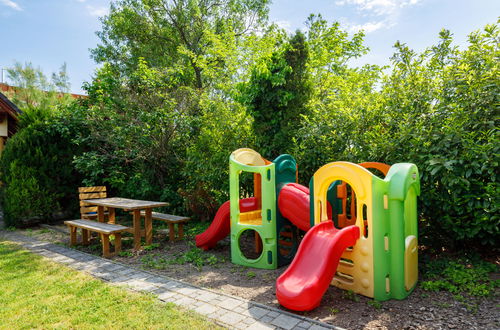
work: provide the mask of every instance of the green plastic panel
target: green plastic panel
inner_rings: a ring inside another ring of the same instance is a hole
[[[231,156],[229,164],[230,168],[230,198],[231,220],[231,259],[233,263],[256,268],[267,269],[276,269],[278,264],[277,259],[276,218],[275,166],[274,162],[264,166],[251,166],[240,163]],[[262,207],[261,211],[262,223],[259,225],[243,224],[239,222],[240,214],[239,206],[240,186],[239,180],[241,172],[250,172],[260,174],[262,191]],[[262,254],[256,259],[247,259],[240,250],[239,239],[242,233],[249,229],[255,230],[259,234],[262,241]]]
[[[287,219],[283,217],[277,206],[276,211],[276,231],[278,238],[278,267],[289,264],[293,259],[299,246],[298,237],[298,229]],[[287,184],[296,182],[297,174],[297,164],[295,159],[291,155],[283,154],[276,158],[273,162],[275,164],[276,202],[282,188]],[[292,245],[290,246],[280,246],[280,234],[282,230],[285,231],[288,227],[292,237],[290,238]]]
[[[407,291],[405,287],[405,241],[407,237],[412,236],[418,237],[417,226],[417,207],[416,200],[420,192],[420,186],[418,169],[414,164],[406,163],[398,163],[391,167],[384,181],[374,177],[372,182],[373,190],[374,219],[376,219],[377,226],[372,231],[374,236],[374,281],[375,285],[374,298],[378,300],[397,299],[405,299],[413,290],[415,285]],[[389,291],[386,290],[386,277],[389,281]],[[384,209],[384,203],[388,208]],[[388,249],[386,250],[386,240]]]

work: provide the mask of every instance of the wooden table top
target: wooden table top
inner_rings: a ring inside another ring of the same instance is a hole
[[[126,210],[145,209],[166,206],[170,205],[165,202],[147,201],[116,197],[110,197],[112,198],[91,199],[82,201],[86,203],[92,205],[109,207],[114,208],[118,208]]]

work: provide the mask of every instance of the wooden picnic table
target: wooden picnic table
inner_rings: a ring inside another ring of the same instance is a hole
[[[82,201],[90,205],[94,205],[98,207],[98,222],[105,222],[104,212],[104,208],[108,207],[108,223],[115,224],[115,209],[122,209],[125,211],[132,211],[133,215],[133,224],[132,233],[134,236],[134,250],[137,251],[141,249],[141,211],[143,211],[145,217],[144,228],[146,244],[149,245],[152,243],[152,209],[158,207],[166,206],[169,204],[165,202],[160,202],[139,200],[117,197],[111,197],[113,198],[90,199]]]

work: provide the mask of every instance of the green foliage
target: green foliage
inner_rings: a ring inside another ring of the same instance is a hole
[[[364,51],[358,39],[348,40],[341,31],[334,29],[324,30],[324,25],[319,24],[320,35],[338,34],[337,54],[338,58],[331,67],[324,65],[312,70],[316,88],[311,107],[313,111],[304,121],[299,132],[294,152],[301,169],[301,180],[307,183],[314,171],[327,162],[345,160],[354,162],[379,161],[391,164],[399,162],[411,162],[417,165],[421,174],[421,195],[419,202],[421,220],[420,243],[436,246],[440,244],[453,247],[465,244],[494,246],[498,240],[500,232],[498,212],[500,200],[497,172],[500,150],[497,112],[500,92],[498,54],[498,29],[496,25],[486,26],[483,31],[472,33],[469,38],[469,47],[462,51],[452,46],[452,35],[445,30],[440,33],[441,42],[418,55],[401,42],[395,45],[397,51],[392,59],[392,71],[384,76],[381,69],[373,66],[353,69],[341,64]],[[331,54],[311,47],[311,58],[322,59],[324,54]]]
[[[327,163],[336,160],[357,161],[363,158],[376,161],[367,154],[366,145],[377,143],[376,139],[363,140],[365,132],[375,128],[372,122],[379,120],[378,111],[380,95],[375,92],[381,73],[381,69],[375,66],[367,66],[360,68],[351,68],[347,63],[351,60],[366,53],[367,49],[363,44],[363,34],[359,33],[350,38],[347,32],[341,29],[338,23],[329,24],[320,16],[311,15],[308,20],[308,42],[310,50],[310,60],[308,64],[310,69],[313,87],[313,94],[308,105],[311,110],[310,114],[303,118],[302,125],[297,134],[297,140],[292,151],[298,162],[300,171],[300,181],[307,185],[311,176],[318,168]]]
[[[374,308],[378,310],[380,310],[382,307],[382,303],[378,301],[374,300],[370,300],[366,303]]]
[[[209,220],[221,204],[229,199],[229,178],[228,160],[231,152],[243,146],[250,146],[254,144],[250,119],[239,104],[218,99],[204,97],[201,104],[202,114],[198,117],[199,131],[192,144],[187,148],[185,165],[182,172],[187,184],[180,191],[186,200],[189,211],[200,219]]]
[[[342,293],[342,298],[345,299],[350,300],[355,302],[359,302],[360,300],[359,296],[351,290],[345,291],[347,290],[343,290]]]
[[[451,34],[444,30],[440,33],[441,42],[418,56],[402,44],[396,44],[398,51],[393,58],[394,64],[393,73],[385,79],[382,91],[385,107],[383,112],[384,124],[379,133],[386,143],[377,145],[373,152],[389,163],[408,161],[416,163],[421,173],[422,195],[420,199],[421,212],[424,220],[422,228],[423,237],[433,241],[437,238],[445,238],[447,246],[455,242],[488,245],[495,245],[500,234],[498,210],[500,205],[500,189],[497,178],[498,158],[500,150],[497,112],[500,92],[500,86],[498,82],[499,64],[497,56],[500,49],[498,41],[499,31],[497,26],[486,26],[484,31],[472,33],[469,37],[469,47],[461,52],[452,46]]]
[[[1,180],[5,185],[2,197],[7,225],[20,226],[26,225],[36,222],[48,222],[58,211],[64,211],[67,216],[77,209],[77,188],[81,179],[72,166],[73,157],[80,152],[81,148],[73,143],[74,132],[82,132],[83,128],[77,120],[68,119],[67,115],[71,110],[51,110],[33,108],[25,112],[21,117],[22,128],[7,142],[0,161]]]
[[[147,251],[151,251],[159,248],[159,243],[152,243],[152,244],[144,246],[143,247],[144,250]]]
[[[187,264],[192,264],[199,271],[201,271],[203,266],[209,265],[213,266],[221,262],[224,262],[224,259],[218,259],[215,255],[205,252],[197,247],[191,247],[188,251],[176,254],[173,258],[167,258],[161,257],[157,255],[147,255],[141,258],[141,262],[146,268],[163,269],[167,268],[169,265],[178,264],[182,265]]]
[[[421,287],[425,290],[432,291],[448,291],[458,296],[466,294],[471,296],[482,297],[490,296],[495,292],[495,288],[500,286],[500,280],[494,280],[489,277],[490,273],[498,272],[498,266],[483,260],[476,255],[457,258],[440,258],[432,260],[425,260],[421,268],[425,278],[421,283]]]
[[[198,88],[203,88],[228,74],[228,51],[237,47],[239,39],[254,30],[267,20],[268,0],[234,0],[215,3],[211,1],[179,1],[173,2],[165,0],[121,0],[112,3],[109,15],[103,18],[103,30],[97,33],[102,42],[92,53],[97,62],[107,62],[118,67],[126,74],[135,71],[139,58],[143,58],[155,68],[173,68],[176,84]]]
[[[4,199],[3,204],[6,224],[14,226],[27,225],[33,222],[37,222],[50,215],[53,210],[54,205],[57,205],[56,198],[42,189],[37,178],[37,171],[30,167],[20,165],[18,160],[10,163],[8,170],[11,174],[8,179],[8,184],[5,188],[4,194],[6,198]]]
[[[330,314],[334,315],[340,312],[340,310],[336,308],[331,308],[330,310]]]
[[[66,70],[66,64],[62,65],[58,73],[52,73],[52,77],[50,81],[40,68],[35,68],[31,62],[23,64],[15,62],[13,67],[7,68],[7,77],[10,83],[17,88],[12,91],[5,92],[9,98],[15,104],[23,111],[34,108],[45,109],[49,109],[57,105],[65,104],[69,104],[72,100],[71,96],[63,93],[69,93],[70,85],[68,76]]]
[[[295,136],[295,132],[299,127],[302,115],[307,114],[308,110],[306,105],[312,92],[307,64],[309,52],[305,37],[302,32],[298,31],[284,45],[278,46],[277,50],[268,57],[264,57],[253,70],[250,80],[243,88],[243,102],[248,105],[248,111],[254,119],[253,126],[258,149],[267,157],[274,158],[290,149],[291,141]]]
[[[89,126],[89,134],[80,138],[78,143],[93,146],[74,160],[75,167],[86,177],[84,182],[88,185],[105,184],[118,194],[129,197],[157,200],[168,200],[175,211],[182,203],[176,192],[176,186],[183,181],[179,174],[186,145],[190,141],[189,137],[192,132],[191,104],[197,105],[197,97],[189,91],[171,91],[188,99],[181,104],[175,101],[176,97],[170,93],[171,85],[168,75],[149,67],[142,59],[138,69],[131,78],[124,79],[111,65],[104,65],[98,72],[93,84],[86,85],[89,97],[78,112]],[[143,95],[140,99],[135,95]]]

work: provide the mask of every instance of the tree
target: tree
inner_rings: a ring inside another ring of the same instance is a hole
[[[69,79],[66,70],[66,64],[62,65],[58,73],[52,73],[52,79],[50,80],[46,77],[40,67],[35,68],[31,62],[23,64],[15,62],[13,67],[7,68],[7,77],[11,83],[15,88],[11,91],[7,92],[9,98],[22,110],[28,110],[34,108],[38,108],[49,109],[57,105],[70,103],[71,97],[63,93],[68,93],[70,86]]]
[[[253,70],[249,83],[244,87],[243,100],[248,107],[248,111],[254,119],[253,125],[259,150],[269,157],[275,157],[289,150],[295,131],[299,127],[302,115],[308,114],[307,105],[311,92],[310,78],[307,64],[309,53],[308,47],[303,32],[297,31],[288,41],[268,57],[263,59]]]
[[[203,88],[212,82],[211,76],[215,71],[219,74],[226,69],[228,52],[236,49],[238,41],[246,34],[259,28],[267,19],[267,0],[121,0],[111,5],[110,14],[103,19],[103,30],[97,33],[102,43],[91,52],[96,62],[108,62],[112,65],[119,67],[121,72],[126,75],[130,74],[138,64],[139,58],[143,58],[152,67],[170,69],[179,85]]]

